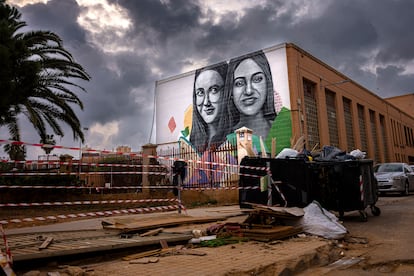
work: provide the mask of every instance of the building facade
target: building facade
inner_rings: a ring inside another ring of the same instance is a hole
[[[235,143],[235,130],[241,127],[246,127],[253,130],[254,151],[259,154],[265,152],[270,154],[292,146],[292,142],[303,136],[307,150],[317,150],[326,145],[337,147],[348,152],[357,149],[366,152],[368,158],[373,159],[375,163],[397,161],[414,163],[414,116],[402,108],[398,108],[398,103],[383,99],[363,87],[346,76],[292,43],[286,43],[251,53],[156,82],[156,144],[179,141],[180,146],[193,150],[200,160],[211,160],[211,152],[219,152],[222,145]],[[219,155],[216,162],[221,162]]]
[[[414,123],[413,113],[409,114],[404,107],[402,102],[385,100],[351,80],[347,77],[293,44],[286,44],[289,75],[289,79],[292,113],[292,123],[293,133],[302,134],[307,138],[307,147],[311,148],[317,145],[332,145],[349,152],[354,149],[359,149],[367,153],[367,158],[373,159],[375,163],[397,161],[414,163],[414,135],[413,131]]]

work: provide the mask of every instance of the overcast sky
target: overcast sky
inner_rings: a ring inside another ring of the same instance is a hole
[[[30,29],[54,31],[63,39],[64,45],[84,67],[93,79],[88,83],[79,83],[89,91],[78,95],[84,104],[84,110],[77,112],[83,127],[90,128],[86,133],[86,144],[95,149],[112,149],[119,145],[129,145],[135,151],[140,150],[141,146],[149,142],[154,108],[154,93],[155,81],[192,70],[208,64],[214,63],[281,43],[292,42],[380,96],[390,97],[414,92],[414,36],[411,28],[414,24],[414,1],[406,0],[349,0],[345,1],[323,0],[229,0],[204,0],[196,1],[174,0],[50,0],[13,0],[7,2],[18,7]],[[22,141],[34,143],[40,142],[34,130],[22,121]],[[57,144],[65,146],[79,146],[79,142],[73,140],[71,131],[66,129],[64,138],[57,140]],[[29,159],[35,158],[43,151],[29,147]],[[1,128],[0,139],[9,139],[7,129]],[[78,157],[78,153],[73,151],[72,156]]]

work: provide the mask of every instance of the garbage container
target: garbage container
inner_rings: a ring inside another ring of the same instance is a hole
[[[239,189],[239,205],[244,208],[252,206],[248,203],[267,204],[269,197],[269,193],[260,191],[260,176],[266,175],[266,171],[262,170],[254,169],[254,167],[270,167],[272,178],[275,183],[272,187],[272,204],[275,205],[305,207],[314,200],[318,201],[324,208],[334,211],[338,211],[341,218],[345,212],[356,210],[360,212],[362,220],[367,220],[367,215],[365,209],[370,206],[372,214],[376,216],[380,214],[380,209],[375,206],[378,198],[377,193],[377,184],[373,172],[373,160],[307,161],[303,159],[290,158],[286,159],[254,158],[245,157],[241,163]],[[276,184],[278,188],[276,191],[275,186]]]
[[[239,203],[242,208],[247,208],[252,205],[247,203],[253,203],[266,205],[269,199],[269,193],[266,191],[260,192],[260,176],[264,176],[268,173],[262,169],[254,169],[254,167],[261,168],[270,168],[272,178],[274,185],[271,185],[267,188],[272,189],[271,194],[272,204],[290,207],[304,207],[313,201],[312,192],[312,187],[315,181],[310,178],[314,177],[308,167],[308,163],[303,159],[297,159],[293,158],[281,159],[259,158],[253,157],[244,157],[241,162],[239,188]]]
[[[268,200],[268,192],[261,192],[260,187],[260,177],[266,175],[267,173],[265,169],[267,166],[267,158],[249,157],[244,157],[240,163],[239,178],[239,204],[241,208],[252,208],[251,203],[260,204],[266,205]]]
[[[377,192],[377,184],[373,172],[373,160],[348,160],[346,161],[311,162],[310,166],[311,170],[314,175],[313,179],[318,179],[317,183],[313,186],[312,193],[312,197],[317,201],[325,208],[329,210],[338,211],[341,218],[345,212],[357,210],[360,213],[362,221],[367,219],[366,207],[370,207],[372,214],[376,216],[380,214],[380,209],[375,206],[378,199]]]

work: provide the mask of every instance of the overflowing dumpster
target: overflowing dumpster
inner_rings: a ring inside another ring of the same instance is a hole
[[[365,159],[357,160],[308,161],[302,158],[272,159],[268,158],[246,157],[241,161],[239,188],[239,203],[241,207],[247,208],[253,203],[267,205],[277,205],[291,207],[305,207],[314,200],[318,201],[325,209],[337,211],[342,218],[345,212],[358,210],[362,220],[367,221],[366,207],[370,207],[372,214],[376,216],[380,214],[380,209],[375,206],[378,199],[377,183],[373,173],[373,161]],[[267,190],[263,191],[262,182],[267,175],[268,181]]]

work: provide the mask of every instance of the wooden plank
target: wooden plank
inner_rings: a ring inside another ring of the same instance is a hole
[[[125,255],[122,259],[126,261],[131,261],[129,260],[137,259],[145,257],[153,256],[161,253],[162,251],[162,249],[154,249],[156,250],[152,250],[139,253],[133,254],[126,256]]]
[[[143,237],[148,236],[153,236],[158,234],[164,230],[164,228],[156,228],[158,229],[151,230],[144,233],[139,236]]]
[[[104,229],[115,229],[120,230],[124,233],[131,232],[135,232],[173,226],[185,224],[205,223],[212,222],[221,221],[227,219],[227,217],[207,217],[197,218],[189,216],[181,215],[168,215],[170,216],[152,218],[134,219],[128,218],[130,219],[106,219],[102,220],[102,225]]]
[[[160,242],[162,249],[168,249],[169,246],[168,245],[167,241],[162,239],[161,241],[160,239]]]
[[[47,237],[45,241],[38,247],[38,250],[41,250],[46,248],[52,243],[54,238],[52,237]]]
[[[137,248],[159,244],[161,239],[165,240],[169,243],[180,242],[185,242],[191,239],[192,235],[188,234],[159,233],[161,234],[157,236],[140,237],[136,235],[129,239],[122,239],[117,236],[119,235],[110,235],[106,237],[93,238],[93,237],[77,239],[73,236],[65,236],[66,239],[59,240],[55,238],[53,243],[49,245],[49,247],[39,251],[37,245],[30,244],[26,246],[15,248],[14,250],[12,244],[11,246],[13,253],[13,258],[16,262],[28,260],[33,260],[51,257],[63,256],[67,256],[82,253],[97,252],[101,251],[114,250],[124,248]],[[79,236],[83,235],[79,232]],[[21,237],[24,238],[24,233]]]
[[[302,232],[302,230],[300,227],[284,226],[275,226],[274,228],[270,229],[259,228],[251,229],[243,229],[241,230],[244,237],[245,237],[260,241],[266,241],[282,239],[298,234]]]

